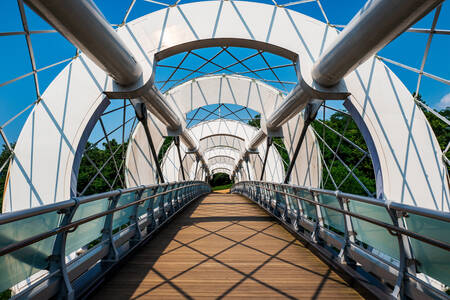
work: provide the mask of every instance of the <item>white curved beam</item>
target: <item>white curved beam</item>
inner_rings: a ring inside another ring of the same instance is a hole
[[[312,85],[312,79],[308,77],[315,61],[323,50],[338,36],[338,32],[323,23],[288,9],[252,2],[207,1],[166,8],[135,20],[118,29],[117,33],[144,70],[143,83],[151,79],[155,53],[160,58],[194,48],[221,45],[250,47],[270,51],[293,60],[298,56],[300,76]],[[14,158],[9,169],[3,211],[11,211],[68,199],[77,180],[77,170],[83,149],[92,125],[106,106],[105,93],[110,97],[126,98],[140,93],[114,85],[108,75],[83,54],[65,68],[49,86],[27,120],[17,141]],[[372,57],[341,81],[352,95],[349,99],[348,106],[354,118],[360,117],[359,127],[365,136],[375,167],[381,197],[400,202],[440,210],[449,211],[449,189],[446,176],[446,167],[441,159],[442,151],[427,121],[420,109],[416,106],[410,93],[392,71],[376,58]]]

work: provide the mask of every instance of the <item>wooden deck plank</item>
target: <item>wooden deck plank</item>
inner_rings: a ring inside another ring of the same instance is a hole
[[[244,299],[361,299],[361,296],[325,264],[309,251],[286,230],[255,204],[241,196],[217,193],[213,193],[194,203],[156,235],[150,242],[135,253],[123,267],[119,270],[90,297],[94,299],[220,299],[225,298]]]

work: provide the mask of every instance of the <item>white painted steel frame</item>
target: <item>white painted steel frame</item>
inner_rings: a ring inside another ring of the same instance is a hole
[[[150,78],[155,54],[159,52],[157,59],[193,48],[222,45],[226,42],[230,45],[269,49],[277,54],[293,59],[292,54],[299,55],[299,74],[305,82],[312,82],[309,76],[313,64],[322,51],[337,37],[337,31],[318,21],[287,9],[258,3],[219,1],[211,1],[166,8],[135,20],[118,29],[118,34],[144,69],[144,78]],[[76,180],[75,165],[78,149],[84,148],[83,138],[88,132],[91,119],[96,119],[96,113],[104,100],[103,91],[109,96],[121,98],[138,93],[116,86],[109,77],[82,54],[70,63],[56,78],[42,95],[42,99],[34,108],[23,129],[16,146],[14,159],[10,167],[8,185],[6,190],[4,212],[39,205],[70,197],[71,181]],[[416,106],[408,90],[394,74],[376,58],[370,58],[342,81],[351,95],[348,99],[359,115],[373,141],[371,153],[376,152],[379,158],[379,169],[382,175],[382,194],[388,198],[415,205],[443,210],[449,210],[448,187],[446,180],[446,168],[442,161],[442,152],[422,112]],[[38,144],[34,135],[46,131],[46,136],[40,134]],[[71,128],[60,127],[65,121],[71,124]],[[60,95],[66,95],[65,100],[61,101]],[[62,146],[58,146],[60,140],[64,140]],[[195,18],[200,13],[204,18]],[[261,20],[272,20],[269,24]],[[56,184],[49,186],[48,181]]]

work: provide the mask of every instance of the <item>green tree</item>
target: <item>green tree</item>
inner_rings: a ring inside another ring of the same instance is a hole
[[[231,184],[231,180],[228,174],[222,173],[215,173],[210,181],[210,185],[213,187],[218,186],[222,186]]]
[[[122,147],[114,138],[110,142],[111,151],[108,147],[107,143],[102,143],[103,149],[95,146],[88,142],[85,149],[88,149],[82,159],[79,170],[77,188],[78,192],[82,192],[89,183],[91,184],[82,195],[88,195],[108,191],[112,189],[117,189],[123,187],[122,183],[124,182],[124,171],[123,158],[122,156],[127,147],[127,143],[125,143],[122,149],[117,149]],[[101,174],[96,175],[98,172],[89,159],[100,169],[106,162],[106,164],[101,170]],[[114,153],[114,159],[112,159],[111,152]],[[96,177],[91,183],[91,179]],[[117,171],[119,168],[119,174]]]
[[[9,165],[8,164],[8,160],[9,160],[11,156],[11,152],[8,147],[4,144],[2,148],[2,150],[0,154],[0,168],[4,167],[3,168],[0,173],[0,213],[3,203],[3,196],[6,180]],[[14,150],[15,143],[14,143],[10,145]]]
[[[170,136],[166,137],[165,138],[163,144],[160,149],[158,155],[158,160],[160,164],[161,164],[165,154],[171,145],[174,140],[174,137]]]
[[[326,143],[342,160],[351,170],[361,159],[362,161],[358,167],[352,171],[356,176],[364,185],[370,193],[374,193],[376,188],[373,168],[372,163],[369,157],[363,158],[364,154],[355,147],[340,138],[340,136],[330,131],[325,125],[329,127],[342,134],[348,139],[365,151],[368,151],[365,141],[356,124],[351,117],[339,112],[337,112],[331,115],[329,119],[322,121],[324,125],[317,121],[313,121],[312,125],[316,132],[324,139]],[[368,195],[365,191],[353,176],[349,174],[348,170],[344,165],[327,146],[322,143],[319,138],[319,146],[322,151],[323,158],[330,170],[330,175],[324,165],[323,170],[324,189],[335,190],[334,181],[341,191],[355,194]]]
[[[423,106],[419,105],[426,117],[436,137],[442,151],[444,151],[450,141],[450,130],[449,126],[432,113],[425,109]],[[448,120],[450,120],[450,107],[447,107],[437,112]],[[426,105],[426,102],[422,98],[421,94],[418,94],[416,98],[418,101]],[[444,155],[446,155],[447,159],[450,159],[450,153],[448,152]],[[413,92],[413,96],[417,95]],[[449,166],[446,167],[449,168]]]

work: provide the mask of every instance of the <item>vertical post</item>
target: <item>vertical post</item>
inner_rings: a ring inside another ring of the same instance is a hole
[[[318,236],[320,231],[320,228],[323,228],[324,224],[323,223],[323,219],[321,211],[319,205],[315,205],[316,215],[316,221],[314,229],[312,234],[311,237],[314,242],[318,242],[319,238]],[[313,198],[316,203],[320,202],[319,201],[317,194],[316,192],[310,191]]]
[[[262,181],[264,176],[267,160],[270,147],[272,144],[272,139],[271,137],[267,137],[267,142],[265,155],[262,169],[260,179],[260,181]]]
[[[179,136],[177,136],[174,141],[177,149],[178,159],[179,159],[180,167],[182,174],[183,181],[186,181],[184,169],[180,151],[180,140]]]
[[[104,262],[117,262],[119,258],[119,255],[113,239],[113,221],[114,213],[109,213],[105,218],[104,227],[102,231],[102,241],[108,241],[109,245],[109,249],[108,254]],[[121,192],[117,195],[109,198],[108,210],[115,209],[121,196],[122,192],[123,191],[119,190]]]
[[[308,128],[310,123],[305,120],[304,123],[301,134],[296,146],[295,151],[291,160],[287,171],[285,177],[284,182],[285,184],[289,183],[290,177],[297,158],[302,144]]]
[[[392,293],[392,296],[397,299],[404,299],[405,290],[405,285],[406,273],[409,272],[415,274],[416,271],[413,257],[412,256],[411,246],[407,237],[397,232],[395,234],[397,237],[399,249],[399,256],[400,264],[396,284]],[[389,203],[387,209],[393,223],[393,225],[397,226],[401,228],[405,228],[403,218],[407,217],[407,213],[393,209],[389,208]]]
[[[297,201],[298,213],[298,219],[300,219],[300,221],[304,221],[305,217],[305,215],[303,205],[303,200],[296,198],[295,201]],[[298,196],[298,189],[296,188],[294,188],[294,194]]]
[[[344,243],[342,247],[338,256],[340,263],[345,264],[349,264],[349,263],[353,264],[353,261],[348,257],[348,253],[350,249],[350,244],[355,242],[355,234],[353,228],[352,222],[350,216],[346,214],[343,215],[344,221],[344,225],[345,229],[344,236]],[[343,198],[340,196],[340,192],[336,190],[336,197],[339,203],[341,209],[349,212],[349,199]]]
[[[248,176],[248,180],[251,181],[252,179],[251,180],[251,175],[249,169],[248,160],[249,162],[249,158],[247,155],[245,162],[246,160],[246,164]]]
[[[59,293],[59,298],[74,299],[74,292],[67,272],[67,268],[65,260],[66,254],[65,252],[67,236],[69,232],[67,230],[62,232],[58,233],[55,239],[52,255],[49,258],[50,263],[49,268],[49,272],[52,273],[55,271],[60,270],[61,283]],[[79,200],[75,198],[75,203],[72,207],[68,208],[58,211],[59,214],[65,214],[60,224],[60,227],[70,224],[71,220],[72,220],[79,205]]]
[[[154,206],[155,198],[152,198],[148,200],[149,202],[147,208],[147,219],[150,220],[147,226],[147,234],[148,234],[153,231],[156,227],[156,223],[154,213]],[[152,191],[152,195],[156,194],[158,190],[158,186],[154,186],[156,187],[151,188],[153,192]],[[148,197],[148,192],[147,195]]]
[[[308,104],[305,110],[304,117],[304,122],[303,127],[292,158],[289,166],[285,176],[284,182],[285,184],[289,183],[290,177],[297,158],[307,132],[309,125],[313,122],[316,117],[318,110],[323,102],[322,100],[315,100]]]
[[[149,144],[153,159],[155,163],[157,169],[158,175],[158,179],[159,183],[164,183],[164,179],[163,175],[158,159],[156,152],[147,123],[147,110],[144,103],[139,102],[134,105],[135,112],[138,119],[141,123],[143,125],[146,136]]]
[[[137,204],[133,206],[133,212],[130,218],[131,223],[134,224],[135,228],[135,233],[134,237],[130,239],[132,246],[140,242],[142,238],[142,234],[141,230],[139,226],[139,219],[138,212],[140,204]],[[135,192],[135,197],[134,201],[137,201],[142,199],[142,195],[144,191],[144,190],[143,186],[141,189]]]
[[[197,173],[198,169],[199,161],[200,160],[198,156],[196,156],[196,164],[194,176],[194,180],[197,180]]]

